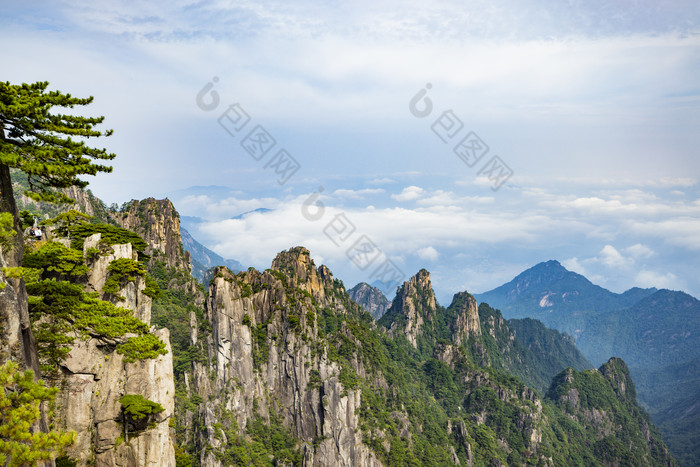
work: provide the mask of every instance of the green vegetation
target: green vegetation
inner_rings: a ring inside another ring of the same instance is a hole
[[[83,256],[80,251],[68,248],[59,243],[53,242],[46,242],[39,247],[36,251],[31,251],[25,254],[23,262],[23,267],[38,269],[42,269],[44,278],[58,279],[73,276],[75,277],[88,275],[89,269],[84,263]]]
[[[215,429],[226,435],[227,443],[217,455],[224,465],[233,466],[256,466],[265,467],[279,465],[289,465],[300,466],[302,462],[302,454],[297,441],[283,424],[281,418],[271,409],[269,413],[269,421],[264,420],[255,409],[255,416],[247,423],[245,436],[241,433],[235,420],[227,420],[231,427],[227,428],[220,424]]]
[[[574,423],[581,427],[577,430],[587,446],[591,446],[591,456],[609,465],[662,465],[659,455],[663,450],[660,433],[651,423],[648,414],[637,405],[635,388],[626,365],[622,360],[613,358],[598,369],[579,372],[568,369],[556,376],[547,394],[547,399],[553,401],[556,407],[568,414],[569,420],[565,422],[559,416],[559,423],[564,426]],[[592,418],[591,413],[598,413],[598,417]]]
[[[103,286],[102,291],[108,294],[114,295],[129,282],[135,282],[137,277],[144,277],[147,273],[145,268],[139,263],[129,258],[120,258],[112,261],[107,268],[109,274]]]
[[[48,376],[57,377],[60,364],[67,354],[75,339],[81,337],[103,337],[122,340],[116,349],[125,355],[125,362],[132,362],[138,359],[155,358],[165,353],[165,344],[151,333],[147,324],[134,317],[132,311],[118,307],[109,301],[101,300],[98,294],[84,291],[85,278],[89,270],[80,250],[69,248],[58,242],[47,242],[25,255],[22,268],[17,268],[9,273],[24,276],[29,296],[29,310],[43,371]],[[143,265],[130,259],[117,259],[108,266],[109,275],[103,291],[114,296],[127,281],[135,281],[137,276],[146,277],[147,291],[153,296],[157,296],[159,289],[156,283],[149,278]],[[94,225],[83,222],[87,218],[74,211],[70,211],[48,222],[70,232],[90,233]],[[97,224],[99,230],[108,234],[103,239],[107,247],[117,241],[131,240],[145,248],[145,243],[135,233],[104,224]],[[128,333],[137,335],[125,338]]]
[[[94,175],[100,172],[111,172],[111,167],[93,162],[112,159],[116,156],[103,149],[92,148],[79,139],[112,135],[112,131],[100,132],[93,128],[103,122],[104,117],[86,117],[62,114],[55,111],[53,107],[70,108],[91,104],[93,98],[76,98],[58,91],[47,91],[49,82],[39,82],[32,84],[13,85],[8,82],[0,82],[0,164],[24,172],[28,185],[25,195],[37,201],[72,202],[66,195],[51,188],[85,187],[88,183],[80,179],[80,175]]]
[[[59,236],[64,237],[68,237],[70,234],[72,229],[89,221],[93,217],[73,209],[63,212],[53,218],[42,222],[42,225],[52,226],[54,233]]]
[[[146,417],[160,413],[164,411],[164,409],[162,405],[144,398],[143,396],[136,394],[128,394],[121,397],[119,401],[123,408],[124,413],[133,420],[140,420]]]
[[[40,417],[39,404],[45,401],[52,402],[58,390],[57,388],[47,388],[42,381],[35,381],[32,371],[20,372],[16,363],[8,362],[0,366],[0,465],[16,467],[27,465],[35,465],[40,461],[55,459],[64,449],[74,443],[76,436],[74,432],[51,431],[47,433],[41,432],[30,432],[30,428]]]
[[[124,355],[124,362],[131,363],[137,360],[149,359],[153,359],[157,358],[161,355],[167,354],[165,343],[151,333],[129,338],[124,344],[120,344],[117,348],[117,352]]]
[[[12,216],[9,212],[0,212],[0,247],[4,251],[8,251],[12,246],[13,241],[17,233],[13,228],[14,224],[14,220]]]
[[[131,243],[132,247],[139,253],[139,259],[146,259],[149,257],[143,253],[147,246],[146,242],[137,234],[128,230],[113,225],[100,223],[94,224],[86,223],[82,223],[71,227],[70,232],[72,240],[71,247],[82,251],[84,239],[96,233],[101,233],[101,238],[100,243],[106,245],[110,245]]]

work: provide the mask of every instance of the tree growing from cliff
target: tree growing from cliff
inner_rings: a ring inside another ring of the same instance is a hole
[[[84,188],[89,183],[80,179],[80,175],[95,175],[100,172],[111,172],[112,167],[96,162],[113,159],[115,155],[86,144],[85,139],[112,135],[112,130],[98,131],[93,128],[102,123],[105,117],[86,117],[53,112],[54,107],[71,109],[90,104],[94,97],[76,98],[58,91],[47,91],[49,82],[39,82],[31,84],[12,85],[8,82],[0,82],[0,176],[9,178],[9,168],[20,169],[27,177],[29,188],[24,194],[37,201],[59,202],[72,202],[71,198],[52,188],[67,188],[73,186]],[[7,199],[8,193],[3,190],[2,197]],[[15,212],[3,206],[3,210]]]
[[[33,372],[29,371],[22,372],[18,370],[18,365],[12,361],[0,366],[0,465],[7,466],[16,466],[35,465],[40,461],[54,459],[64,449],[74,443],[76,436],[75,432],[67,432],[51,431],[47,433],[37,431],[32,433],[30,428],[40,417],[40,403],[44,401],[52,401],[59,389],[45,387],[43,382],[34,380]]]

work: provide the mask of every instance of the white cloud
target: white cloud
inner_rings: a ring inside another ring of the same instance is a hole
[[[361,199],[368,195],[373,195],[380,194],[385,192],[385,190],[380,188],[372,189],[367,188],[365,189],[354,190],[350,189],[338,189],[333,192],[333,194],[341,198],[346,198]]]
[[[665,288],[672,288],[676,287],[678,277],[671,272],[661,273],[649,270],[642,270],[635,276],[635,286],[646,288],[650,287]]]
[[[600,261],[605,265],[609,267],[616,268],[625,268],[631,265],[632,261],[630,259],[626,258],[615,248],[611,245],[605,245],[600,254]]]
[[[586,269],[581,263],[577,257],[573,257],[563,261],[561,263],[565,268],[569,270],[585,276],[587,275]]]
[[[650,257],[654,255],[654,251],[645,245],[637,243],[638,244],[633,245],[629,247],[625,248],[625,251],[631,255],[635,259],[645,259]]]
[[[418,249],[416,253],[419,258],[430,261],[435,261],[438,259],[439,255],[438,251],[431,246],[422,248]]]
[[[404,188],[400,194],[392,194],[391,197],[398,201],[408,201],[417,199],[421,197],[425,192],[425,190],[417,186],[411,186]]]

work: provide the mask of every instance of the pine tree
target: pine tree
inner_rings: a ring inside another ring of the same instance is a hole
[[[75,432],[67,432],[51,431],[47,433],[37,431],[32,433],[30,428],[40,417],[40,403],[44,401],[52,401],[58,389],[45,387],[43,381],[35,381],[32,371],[19,372],[17,363],[8,362],[0,366],[0,465],[7,466],[15,466],[36,465],[40,461],[54,459],[67,447],[74,443],[76,436]]]
[[[112,168],[94,161],[114,159],[115,155],[87,145],[84,139],[112,135],[112,129],[104,132],[94,130],[95,126],[103,122],[104,117],[85,117],[51,112],[54,107],[71,108],[90,104],[94,98],[76,98],[58,91],[47,91],[48,82],[39,82],[32,84],[13,85],[8,82],[0,82],[0,171],[9,173],[8,168],[17,168],[26,174],[29,185],[25,195],[35,200],[64,203],[73,201],[63,193],[51,188],[85,187],[89,183],[77,177],[84,174],[95,175],[99,172],[111,172]],[[3,190],[1,197],[5,198],[9,195]]]

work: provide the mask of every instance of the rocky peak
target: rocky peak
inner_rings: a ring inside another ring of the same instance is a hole
[[[189,272],[191,268],[189,259],[182,245],[179,215],[169,199],[157,200],[151,197],[140,201],[133,200],[119,213],[115,214],[115,219],[121,227],[138,233],[146,242],[148,246],[145,253],[151,256],[151,264],[156,261],[164,261],[169,267],[184,268]]]
[[[278,253],[272,263],[271,268],[289,275],[297,278],[301,281],[305,281],[312,275],[315,270],[315,262],[311,259],[309,250],[302,246],[297,246],[285,251]]]
[[[197,393],[206,396],[201,416],[203,425],[209,427],[234,423],[239,427],[247,427],[250,420],[271,411],[280,414],[281,421],[295,436],[303,441],[304,465],[361,465],[380,466],[375,456],[363,442],[358,414],[361,401],[361,389],[347,388],[341,380],[341,363],[328,357],[328,350],[318,352],[315,343],[319,342],[319,326],[316,305],[326,306],[324,295],[334,278],[326,266],[316,268],[307,249],[296,247],[277,255],[270,270],[262,272],[252,269],[234,275],[224,267],[216,268],[209,290],[206,312],[212,326],[210,342],[213,357],[210,368],[208,359],[195,365],[193,385]],[[225,449],[221,436],[212,429],[201,433],[201,443],[212,447],[202,453],[201,464],[216,467],[224,465],[213,453]],[[346,364],[345,369],[364,376],[365,370],[361,363],[354,359]],[[229,410],[234,419],[217,415]]]
[[[286,275],[291,286],[297,287],[308,292],[319,302],[325,302],[325,287],[333,284],[333,277],[329,269],[322,265],[317,269],[308,249],[302,246],[298,246],[279,253],[273,261],[271,267],[272,270],[278,271]]]
[[[416,275],[412,277],[401,286],[389,310],[379,322],[387,327],[392,335],[397,332],[403,333],[412,345],[417,348],[417,337],[422,335],[425,322],[434,318],[436,312],[437,304],[430,280],[430,273],[422,268]]]
[[[455,294],[450,308],[453,309],[456,314],[455,320],[453,324],[453,341],[458,345],[464,342],[469,336],[481,336],[481,326],[476,299],[466,291]]]
[[[363,309],[371,314],[377,320],[381,318],[386,312],[390,306],[390,302],[379,289],[364,282],[358,284],[354,287],[348,290],[348,294],[353,301],[360,305]]]
[[[610,383],[618,396],[632,401],[636,401],[636,390],[632,381],[629,370],[626,364],[621,358],[614,357],[600,367],[600,372]]]

